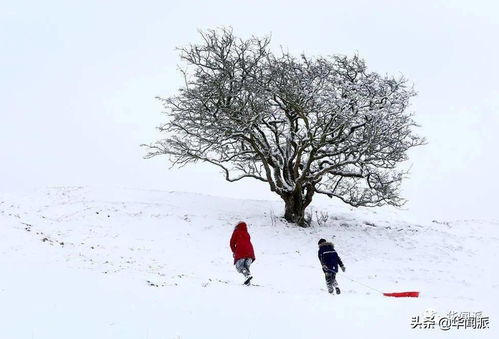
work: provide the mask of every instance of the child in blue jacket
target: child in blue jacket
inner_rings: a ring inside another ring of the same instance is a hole
[[[320,260],[325,277],[328,290],[328,292],[332,294],[335,292],[340,295],[341,291],[336,280],[336,274],[338,271],[338,266],[341,267],[342,271],[345,272],[345,267],[341,259],[335,250],[334,245],[330,242],[328,242],[324,239],[320,239],[318,243],[319,248],[318,253],[319,260]]]

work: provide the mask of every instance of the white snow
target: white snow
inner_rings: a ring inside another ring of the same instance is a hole
[[[499,223],[495,221],[407,222],[400,215],[373,210],[351,209],[338,204],[316,204],[314,209],[330,214],[327,223],[304,229],[287,224],[280,219],[282,204],[276,201],[240,200],[193,194],[144,190],[58,187],[28,193],[0,196],[0,338],[66,339],[71,338],[232,338],[401,338],[422,337],[497,338],[498,300],[498,274],[495,262],[499,240]],[[490,328],[481,330],[463,329],[411,329],[411,319],[428,309],[433,309],[442,315],[450,311],[463,312],[481,311],[490,318]],[[257,258],[252,267],[255,287],[242,286],[242,276],[235,271],[228,243],[233,227],[241,219],[248,223]],[[317,242],[321,237],[333,241],[347,268],[346,274],[338,273],[338,280],[343,292],[338,296],[328,295],[317,257]],[[362,284],[384,292],[421,291],[421,298],[388,298]]]

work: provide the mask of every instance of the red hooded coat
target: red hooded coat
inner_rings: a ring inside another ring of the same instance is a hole
[[[255,258],[253,247],[250,239],[251,239],[249,234],[247,230],[247,226],[245,222],[239,222],[234,231],[230,240],[230,246],[233,253],[234,259],[234,264],[238,260],[244,258],[251,258],[254,262]]]

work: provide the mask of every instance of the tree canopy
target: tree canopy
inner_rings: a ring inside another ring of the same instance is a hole
[[[201,32],[202,42],[180,49],[180,56],[187,66],[183,71],[185,83],[175,96],[161,99],[169,120],[159,128],[165,137],[148,146],[148,157],[167,154],[175,165],[181,166],[201,160],[219,167],[230,182],[251,178],[268,183],[270,189],[285,201],[285,219],[305,226],[304,212],[315,194],[324,194],[354,206],[402,205],[404,201],[399,194],[399,187],[405,172],[396,168],[398,164],[407,159],[407,150],[424,143],[425,139],[412,132],[416,125],[407,109],[415,92],[403,76],[397,78],[368,71],[365,61],[356,55],[352,57],[337,55],[322,57],[293,56],[283,51],[277,54],[272,52],[269,37],[242,39],[236,37],[230,28]]]

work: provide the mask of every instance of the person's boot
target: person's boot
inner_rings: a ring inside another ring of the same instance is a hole
[[[341,292],[340,288],[338,287],[336,287],[335,290],[337,295],[339,295]]]
[[[251,281],[253,277],[250,275],[249,274],[246,278],[245,282],[244,280],[244,285],[250,285]]]

